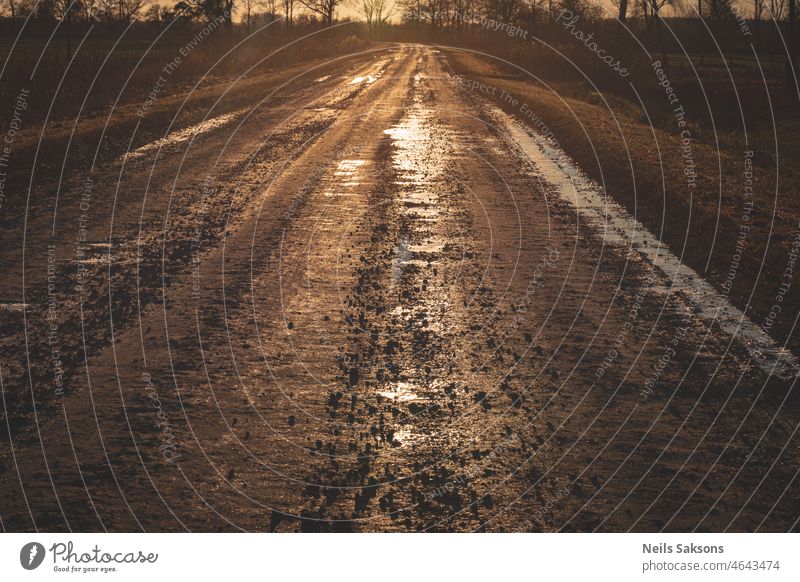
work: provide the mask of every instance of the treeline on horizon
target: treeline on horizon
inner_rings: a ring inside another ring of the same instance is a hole
[[[148,0],[0,0],[0,45],[4,72],[0,90],[0,107],[10,103],[21,85],[32,89],[31,104],[57,118],[71,115],[90,85],[94,87],[85,107],[102,111],[110,99],[97,87],[125,88],[123,99],[137,100],[148,91],[159,71],[199,31],[208,31],[171,79],[164,92],[177,91],[205,76],[205,82],[236,75],[258,62],[260,68],[275,68],[364,49],[373,41],[425,42],[477,50],[508,61],[549,81],[588,84],[594,89],[630,92],[630,81],[651,76],[648,67],[655,55],[674,71],[675,83],[682,84],[681,70],[685,72],[687,85],[696,84],[697,69],[709,81],[726,68],[734,70],[745,96],[751,84],[754,105],[764,100],[756,86],[767,84],[791,89],[795,85],[796,55],[796,0],[613,0],[616,4],[601,4],[595,0],[325,0],[181,0],[169,8]],[[630,77],[621,77],[591,51],[590,41],[624,63]],[[725,104],[731,90],[722,83],[709,95],[697,95]],[[780,111],[796,106],[796,97],[778,94],[773,105]],[[49,102],[55,80],[62,82],[56,102]],[[306,38],[286,48],[289,39]],[[271,50],[278,53],[261,63]],[[757,106],[752,114],[760,114],[764,108]]]
[[[67,55],[71,55],[72,39],[90,28],[98,35],[117,36],[124,32],[129,37],[155,37],[168,27],[172,34],[186,33],[210,23],[219,24],[230,35],[248,34],[269,27],[269,34],[277,36],[299,35],[308,29],[349,23],[350,34],[364,35],[364,24],[371,40],[434,40],[472,33],[496,33],[491,40],[499,44],[522,35],[557,42],[568,22],[594,25],[596,38],[606,33],[609,21],[621,24],[641,42],[662,52],[749,52],[753,49],[773,57],[777,54],[797,55],[796,0],[179,0],[171,7],[161,5],[155,0],[0,0],[0,34],[8,40],[20,34],[26,38],[54,36],[66,40]],[[614,34],[627,34],[616,26],[610,26]],[[348,12],[338,20],[346,6]]]
[[[680,18],[699,18],[712,21],[739,20],[757,24],[766,21],[796,21],[796,0],[179,0],[171,6],[162,5],[156,0],[0,0],[0,19],[21,20],[58,21],[64,24],[84,22],[118,27],[133,22],[162,23],[176,20],[201,22],[222,19],[232,27],[235,22],[250,27],[254,24],[282,19],[287,25],[320,22],[330,25],[347,9],[343,20],[361,20],[372,26],[412,23],[427,24],[435,28],[455,27],[460,28],[489,19],[506,23],[525,22],[553,22],[564,9],[586,21],[616,18],[620,21]]]

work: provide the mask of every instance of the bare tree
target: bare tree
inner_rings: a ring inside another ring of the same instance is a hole
[[[299,0],[302,5],[312,12],[320,15],[327,26],[330,26],[333,22],[336,10],[343,2],[343,0]]]
[[[4,8],[3,12],[7,13],[11,19],[22,18],[26,17],[33,12],[35,4],[35,0],[4,0],[0,5]]]
[[[492,17],[504,22],[512,22],[516,20],[520,13],[524,5],[523,0],[485,0],[485,10],[488,16]]]
[[[240,0],[240,7],[243,14],[245,24],[248,32],[250,32],[252,20],[259,8],[268,8],[268,0]],[[273,0],[272,5],[273,15],[274,13],[274,0]]]
[[[360,11],[364,17],[369,27],[370,35],[373,35],[374,29],[384,25],[391,17],[394,11],[395,7],[394,3],[389,0],[361,0]]]
[[[422,17],[421,0],[398,0],[401,8],[404,21],[409,22],[414,22],[418,23],[423,21]]]
[[[148,6],[152,4],[153,0],[93,0],[91,4],[87,5],[87,13],[90,18],[117,24],[127,24],[144,13]]]
[[[161,21],[163,17],[163,10],[161,6],[157,4],[152,4],[144,11],[144,19],[148,22],[157,23]]]
[[[786,0],[770,0],[770,14],[771,18],[775,20],[779,20],[783,19],[786,8]]]
[[[594,21],[599,20],[602,16],[602,9],[598,4],[588,0],[560,0],[559,5],[562,9],[568,10],[571,14],[579,17],[581,21]]]
[[[179,0],[175,5],[175,12],[183,16],[204,19],[210,21],[220,18],[224,19],[227,27],[231,29],[232,23],[232,16],[236,7],[235,0]]]
[[[543,0],[527,0],[527,10],[531,22],[536,22],[537,14],[537,5]]]
[[[733,15],[732,0],[707,0],[708,10],[708,16],[714,20],[723,20],[729,18]]]
[[[66,41],[66,51],[68,59],[72,54],[72,23],[83,15],[87,14],[86,5],[82,0],[55,0],[51,8],[53,17],[61,21],[65,31]]]
[[[628,2],[628,0],[619,0],[618,6],[619,8],[618,19],[622,22],[626,21]]]
[[[660,12],[666,6],[673,5],[674,0],[647,0],[651,13],[652,18],[655,20],[655,25],[657,29],[658,40],[662,56],[662,63],[666,64],[667,60],[666,48],[664,43],[663,32],[663,24]]]
[[[427,22],[434,26],[438,25],[443,18],[440,12],[441,0],[400,0],[404,11],[404,18],[408,21],[424,23]]]
[[[750,0],[753,6],[753,24],[756,40],[757,43],[760,39],[761,33],[761,24],[765,7],[766,0]]]
[[[294,15],[294,10],[295,0],[281,0],[284,15],[287,28],[291,28],[293,23]]]
[[[450,23],[458,28],[462,28],[464,24],[468,23],[473,21],[476,11],[480,9],[477,0],[451,0],[448,12]]]
[[[65,20],[72,15],[76,21],[78,19],[78,15],[84,12],[85,4],[80,0],[56,0],[53,5],[53,16],[59,20]]]

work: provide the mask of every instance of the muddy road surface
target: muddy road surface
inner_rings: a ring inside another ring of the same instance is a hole
[[[629,214],[582,176],[552,141],[543,140],[520,118],[496,110],[473,88],[451,75],[446,53],[429,47],[406,45],[372,51],[309,73],[277,106],[266,96],[254,96],[252,108],[216,115],[84,174],[61,176],[33,191],[18,230],[5,232],[2,381],[4,413],[0,513],[4,530],[142,531],[651,531],[792,530],[799,516],[797,401],[790,396],[797,360],[680,261],[680,250],[663,247]]]

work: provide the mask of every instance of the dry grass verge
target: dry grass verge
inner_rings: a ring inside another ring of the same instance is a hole
[[[486,57],[452,49],[446,53],[455,73],[508,91],[542,119],[563,148],[577,163],[689,265],[707,277],[757,324],[763,325],[772,310],[787,267],[793,265],[790,254],[793,237],[798,234],[800,214],[792,194],[793,167],[777,175],[773,156],[730,135],[720,137],[719,148],[715,136],[690,122],[687,126],[692,135],[691,153],[697,175],[695,188],[689,187],[680,130],[653,127],[644,108],[621,98],[594,94],[578,99],[569,88],[547,87]],[[794,280],[780,305],[780,313],[769,331],[775,339],[799,351],[800,339],[792,331],[800,305],[800,279]],[[755,149],[752,159],[752,209],[745,193],[746,150]],[[743,239],[743,253],[736,269],[737,244],[744,226],[750,227]],[[518,109],[495,98],[497,104],[524,121]],[[783,128],[788,137],[791,131],[789,124]],[[731,269],[736,272],[730,282]]]

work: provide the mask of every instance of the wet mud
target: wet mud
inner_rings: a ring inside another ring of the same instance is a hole
[[[23,317],[22,335],[10,336],[2,370],[13,447],[3,442],[0,514],[7,529],[202,531],[527,531],[787,530],[797,518],[797,403],[789,397],[789,382],[765,365],[774,353],[754,357],[752,337],[703,313],[702,280],[671,287],[669,263],[654,263],[646,248],[651,239],[608,238],[609,227],[630,231],[624,217],[582,211],[564,190],[576,177],[564,164],[547,165],[544,150],[525,149],[521,126],[451,80],[446,55],[424,46],[394,46],[347,74],[309,78],[313,98],[300,99],[292,112],[243,112],[135,151],[125,162],[120,189],[139,188],[134,176],[149,173],[158,185],[143,204],[121,204],[111,223],[99,224],[77,261],[69,244],[55,245],[62,276],[87,280],[84,298],[59,301],[57,325],[65,369],[63,394],[55,394],[47,335],[29,330],[36,320],[15,296],[0,311],[1,318]],[[38,412],[33,410],[24,372],[31,369]],[[39,278],[47,275],[47,253],[37,257]]]

